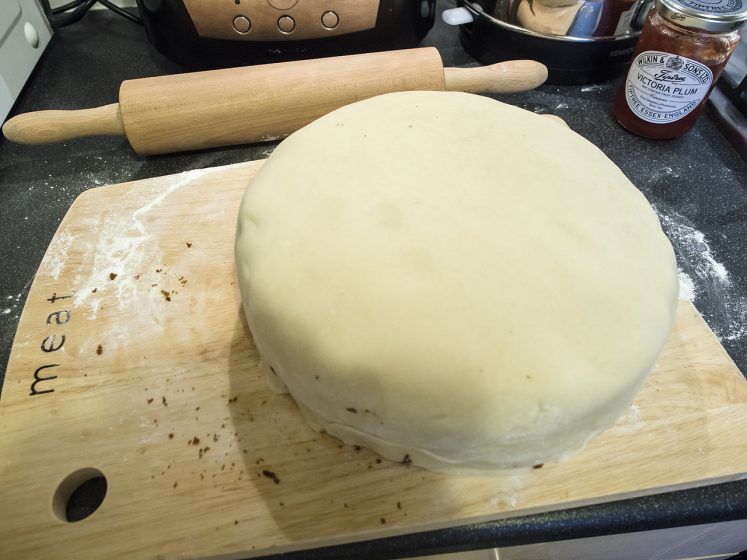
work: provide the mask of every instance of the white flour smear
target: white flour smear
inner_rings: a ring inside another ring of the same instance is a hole
[[[581,88],[582,93],[583,92],[593,92],[602,91],[604,90],[606,86],[602,85],[591,85],[589,86],[585,86]]]
[[[90,318],[95,319],[105,296],[114,291],[116,295],[115,301],[118,309],[138,312],[128,314],[128,329],[122,330],[122,342],[107,336],[108,344],[126,343],[126,338],[140,327],[161,325],[160,305],[164,299],[160,291],[146,289],[146,280],[140,281],[140,274],[152,273],[153,264],[162,262],[162,254],[157,243],[146,243],[152,236],[147,227],[145,216],[164,201],[170,195],[205,174],[207,170],[195,170],[179,174],[164,190],[136,191],[124,200],[124,204],[131,207],[133,202],[143,204],[131,214],[114,211],[110,213],[102,212],[102,216],[90,219],[86,225],[89,230],[98,232],[98,238],[95,243],[76,240],[76,249],[93,258],[90,273],[75,278],[73,288],[75,293],[74,302],[76,306],[87,306]]]
[[[675,212],[670,211],[665,213],[655,206],[654,208],[660,219],[663,228],[675,248],[679,265],[680,298],[696,302],[700,298],[707,300],[709,305],[704,305],[703,312],[712,318],[710,326],[721,341],[734,341],[747,336],[747,297],[740,295],[735,287],[725,266],[714,257],[710,246],[704,234],[695,228],[687,218]]]
[[[686,273],[680,269],[678,270],[679,286],[679,299],[685,299],[683,300],[693,301],[696,296],[696,289],[693,281],[691,277]]]
[[[641,418],[641,414],[640,407],[633,402],[623,415],[618,418],[614,426],[615,430],[620,430],[627,433],[636,431],[644,427],[644,423]]]
[[[650,185],[652,183],[656,184],[663,179],[668,178],[679,178],[680,174],[674,170],[671,166],[664,166],[664,167],[653,169],[647,181]]]
[[[641,422],[640,413],[640,407],[635,404],[631,404],[625,416],[627,423],[632,424],[636,424]]]
[[[518,501],[517,491],[512,492],[506,491],[508,492],[498,492],[489,500],[488,504],[489,506],[488,511],[492,512],[494,510],[498,508],[503,509],[511,509],[516,508]]]
[[[22,299],[25,293],[27,295],[32,280],[28,280],[20,293],[14,294],[8,294],[1,296],[0,303],[0,318],[7,316],[13,315],[12,319],[18,319],[19,317],[24,303]],[[15,333],[15,329],[9,329],[6,333],[8,337],[12,338]]]
[[[63,232],[56,236],[47,251],[46,257],[44,261],[44,269],[39,272],[50,275],[54,280],[58,279],[66,261],[68,256],[68,252],[74,240],[74,236],[69,232]]]

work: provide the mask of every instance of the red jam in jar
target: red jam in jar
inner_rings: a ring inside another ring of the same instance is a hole
[[[613,113],[620,124],[632,133],[652,139],[671,139],[681,136],[692,128],[711,91],[739,40],[738,30],[747,19],[747,0],[655,0],[655,8],[650,12],[633,56],[629,71],[615,101]]]

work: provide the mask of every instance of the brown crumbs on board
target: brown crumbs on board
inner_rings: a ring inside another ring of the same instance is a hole
[[[281,482],[280,481],[276,474],[272,471],[266,470],[262,470],[262,475],[272,480],[274,484],[278,484]]]

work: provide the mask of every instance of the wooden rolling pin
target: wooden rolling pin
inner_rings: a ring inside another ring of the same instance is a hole
[[[473,92],[502,93],[529,90],[543,83],[548,75],[545,66],[535,61],[513,61],[477,68],[444,68],[438,51],[434,48],[412,49],[291,62],[146,78],[124,81],[120,87],[118,103],[90,109],[62,111],[41,111],[18,115],[5,123],[2,133],[11,141],[28,144],[52,143],[83,136],[102,135],[125,135],[137,154],[149,155],[272,140],[283,137],[336,108],[366,98],[389,92],[411,90],[449,90]]]

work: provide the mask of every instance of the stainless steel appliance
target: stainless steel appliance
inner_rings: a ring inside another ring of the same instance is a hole
[[[157,49],[173,60],[190,65],[230,65],[316,57],[349,53],[414,47],[433,26],[435,0],[138,0],[138,7],[149,37]]]

